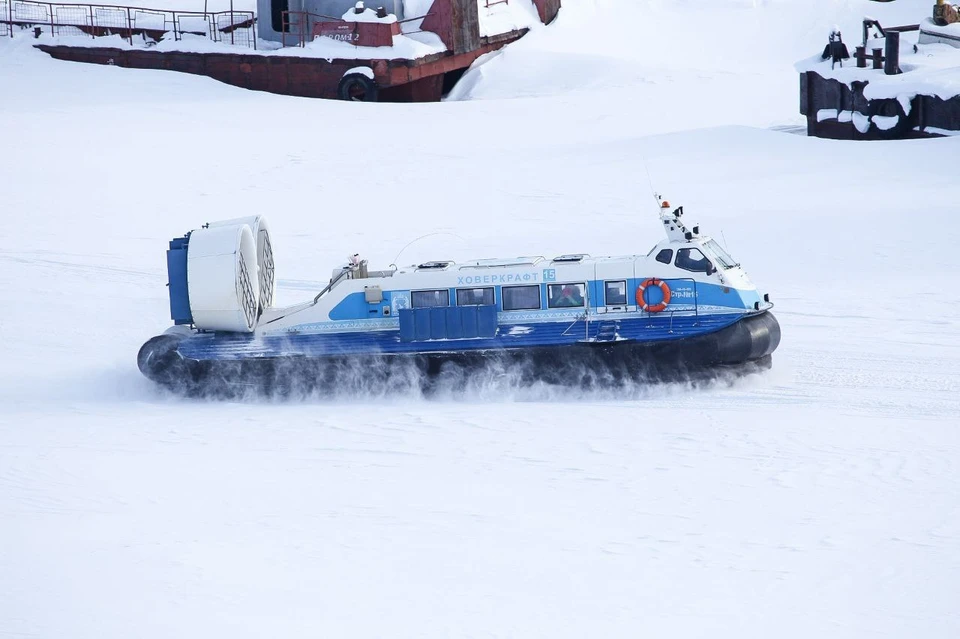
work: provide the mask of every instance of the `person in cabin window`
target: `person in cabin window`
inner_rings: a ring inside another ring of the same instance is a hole
[[[554,306],[561,307],[576,307],[583,306],[583,297],[578,285],[569,284],[563,286],[558,297],[554,302]]]

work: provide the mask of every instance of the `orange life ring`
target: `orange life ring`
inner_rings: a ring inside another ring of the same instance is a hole
[[[654,278],[648,278],[640,283],[636,292],[636,301],[641,310],[652,313],[657,313],[665,310],[671,299],[671,290],[665,281]],[[650,286],[655,286],[659,287],[663,295],[663,300],[657,304],[651,305],[646,302],[644,295],[645,290]]]

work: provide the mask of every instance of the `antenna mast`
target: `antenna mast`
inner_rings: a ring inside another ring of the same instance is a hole
[[[657,193],[653,186],[648,167],[645,157],[643,157],[643,161],[646,175],[648,180],[648,184],[652,195],[656,204],[657,214],[660,215],[661,210],[662,206],[661,201],[661,195]]]

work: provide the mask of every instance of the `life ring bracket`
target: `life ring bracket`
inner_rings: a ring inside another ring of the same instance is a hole
[[[671,299],[671,291],[669,285],[663,280],[655,278],[647,278],[640,283],[635,294],[637,304],[640,310],[651,313],[659,313],[666,309]],[[649,304],[646,299],[645,292],[650,287],[656,287],[661,290],[663,297],[662,301],[656,304]]]

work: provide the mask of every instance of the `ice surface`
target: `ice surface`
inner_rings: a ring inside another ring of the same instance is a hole
[[[594,2],[566,3],[555,25],[537,30],[486,65],[467,94],[482,99],[419,105],[327,102],[250,92],[193,75],[56,62],[19,40],[0,39],[0,174],[3,186],[0,285],[6,301],[0,320],[0,636],[57,638],[284,637],[957,637],[960,631],[955,592],[960,578],[960,328],[957,317],[956,161],[960,139],[858,143],[811,139],[785,132],[798,127],[796,59],[822,48],[825,27],[855,23],[868,6],[885,23],[905,23],[903,2]],[[262,212],[271,215],[281,304],[312,298],[344,255],[362,251],[374,269],[390,263],[410,240],[402,261],[538,254],[646,252],[661,236],[650,187],[668,195],[725,245],[775,303],[784,336],[769,374],[692,389],[681,385],[616,387],[600,393],[517,385],[495,371],[428,401],[404,387],[298,401],[212,403],[167,397],[138,374],[134,356],[144,340],[168,327],[164,251],[168,240],[204,222]],[[678,32],[711,47],[679,47]]]

